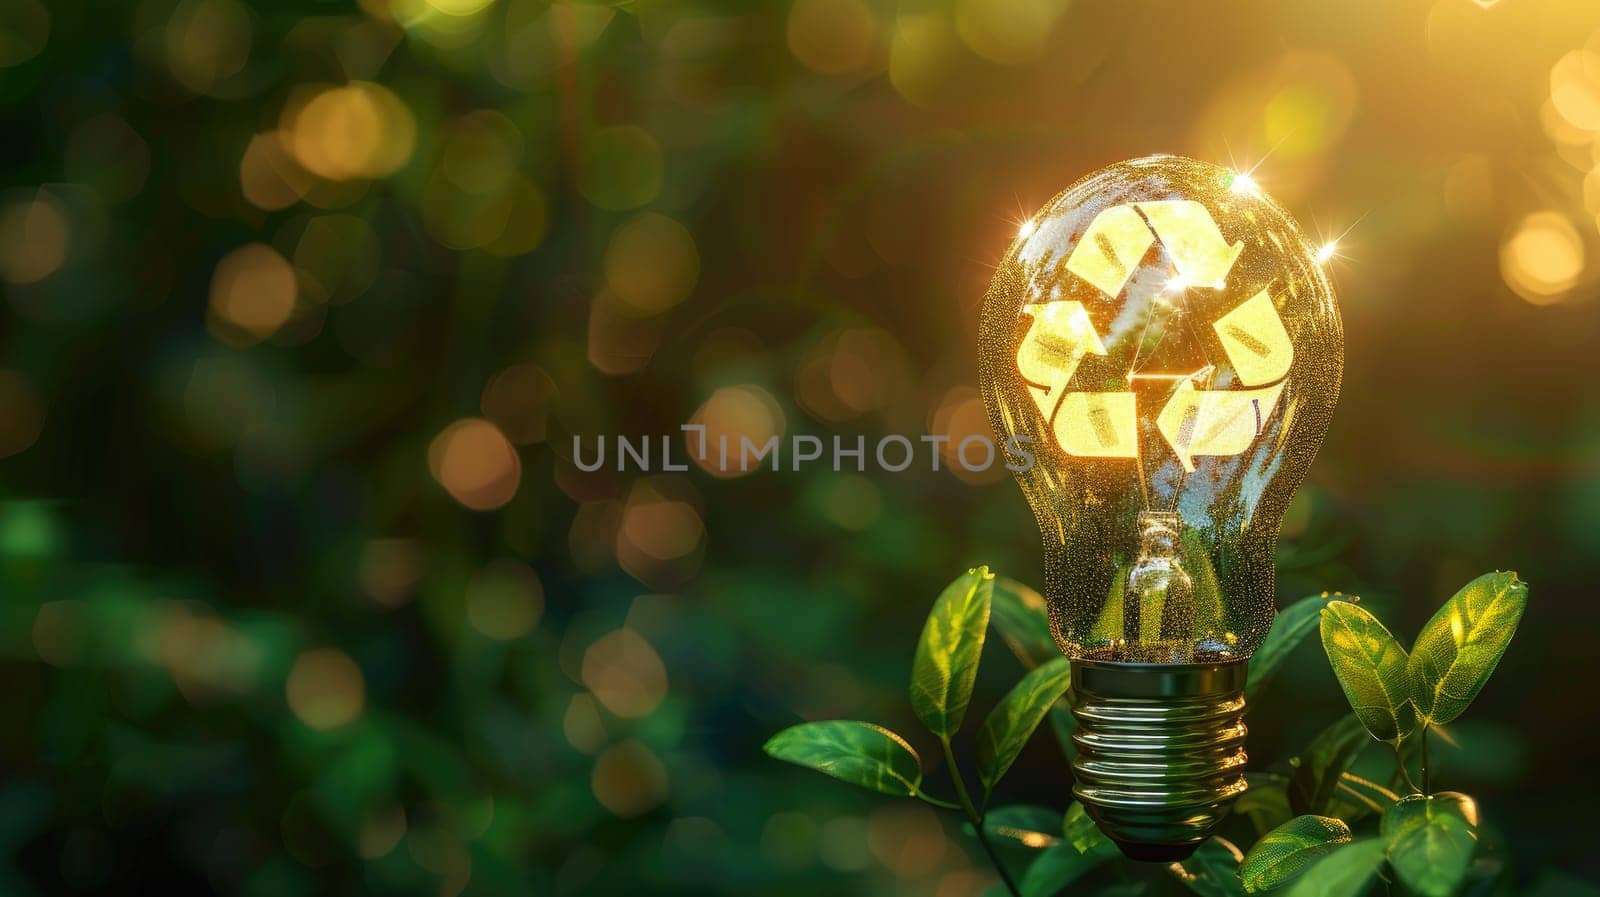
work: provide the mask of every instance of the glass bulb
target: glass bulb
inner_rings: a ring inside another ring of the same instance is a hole
[[[1207,163],[1165,154],[1122,162],[1093,173],[1058,195],[1024,225],[996,273],[984,305],[980,334],[981,386],[992,426],[1000,436],[1028,443],[1036,461],[1016,475],[1044,536],[1045,593],[1057,642],[1076,663],[1078,692],[1115,673],[1118,699],[1143,689],[1173,697],[1173,675],[1195,688],[1220,688],[1211,704],[1232,706],[1245,661],[1266,637],[1274,612],[1274,556],[1281,518],[1323,439],[1339,390],[1343,359],[1342,327],[1332,289],[1313,248],[1289,215],[1250,178]],[[1210,679],[1170,670],[1164,680],[1148,667],[1215,667]],[[1237,725],[1241,748],[1218,762],[1243,764],[1242,725]]]

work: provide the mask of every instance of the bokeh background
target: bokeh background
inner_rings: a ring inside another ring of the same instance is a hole
[[[1600,873],[1592,801],[1600,543],[1600,7],[1577,0],[1123,3],[1106,0],[821,0],[553,5],[539,0],[0,2],[0,677],[0,892],[977,895],[994,881],[956,823],[921,804],[880,799],[763,757],[764,738],[801,718],[879,719],[922,746],[903,686],[922,616],[940,586],[972,562],[1037,584],[1041,557],[1030,513],[1004,473],[727,472],[706,458],[683,473],[580,473],[571,461],[573,435],[673,433],[690,420],[732,435],[983,433],[974,333],[989,272],[1027,215],[1080,175],[1117,159],[1164,150],[1247,168],[1320,239],[1333,239],[1349,352],[1343,400],[1323,452],[1284,526],[1279,603],[1329,588],[1359,593],[1407,642],[1441,599],[1481,571],[1515,568],[1533,586],[1529,613],[1500,670],[1444,749],[1436,781],[1475,794],[1523,883],[1575,894]],[[1313,639],[1251,715],[1253,757],[1282,760],[1342,712],[1342,697]],[[1001,787],[1001,800],[1066,807],[1071,785],[1058,747],[1042,734]],[[980,713],[1021,671],[993,645],[980,681]]]

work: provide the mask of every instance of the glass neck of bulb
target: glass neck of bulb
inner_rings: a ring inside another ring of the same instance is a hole
[[[1139,556],[1129,568],[1123,588],[1124,614],[1124,653],[1127,659],[1140,662],[1185,663],[1192,659],[1193,581],[1182,564],[1179,514],[1167,512],[1143,512],[1139,515],[1140,543]]]
[[[1141,559],[1170,558],[1176,562],[1179,558],[1178,548],[1181,541],[1179,535],[1182,523],[1180,515],[1173,512],[1144,511],[1139,513],[1137,520],[1139,526]]]

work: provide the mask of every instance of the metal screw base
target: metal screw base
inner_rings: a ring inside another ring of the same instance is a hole
[[[1074,660],[1069,702],[1077,723],[1074,792],[1103,833],[1130,859],[1170,863],[1190,856],[1247,786],[1244,777],[1246,728],[1242,720],[1247,661],[1191,664],[1154,664]]]

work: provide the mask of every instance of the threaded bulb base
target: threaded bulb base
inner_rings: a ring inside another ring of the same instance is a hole
[[[1153,664],[1073,660],[1069,702],[1077,724],[1074,792],[1101,830],[1129,859],[1171,863],[1189,857],[1246,789],[1243,711],[1247,661],[1197,664]]]

